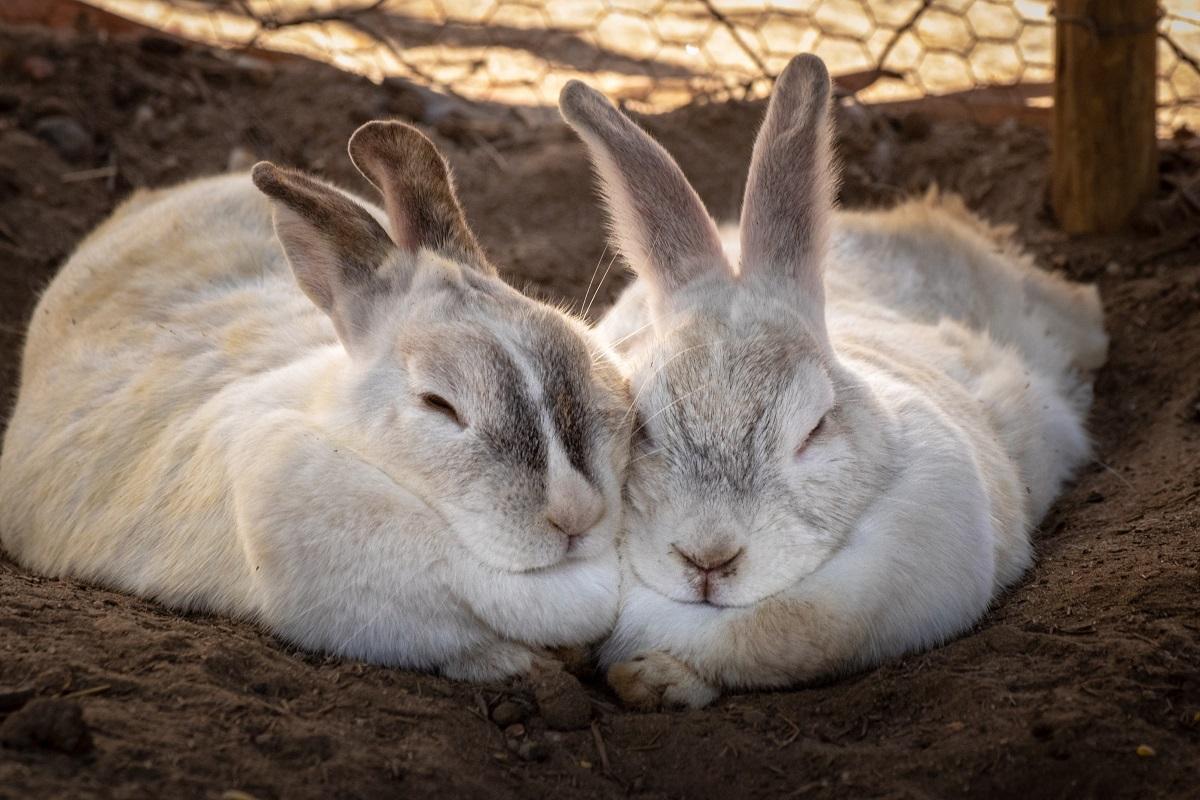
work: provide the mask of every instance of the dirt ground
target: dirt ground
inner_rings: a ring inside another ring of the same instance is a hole
[[[586,680],[595,719],[590,729],[551,732],[524,684],[466,687],[433,677],[298,653],[246,623],[172,611],[102,589],[35,576],[0,557],[0,797],[358,798],[381,797],[982,797],[1200,797],[1200,259],[1200,142],[1185,135],[1163,145],[1161,193],[1130,236],[1068,240],[1050,227],[1043,206],[1047,141],[1043,131],[906,115],[898,119],[850,105],[840,115],[846,205],[880,204],[938,182],[993,220],[1013,222],[1047,267],[1101,283],[1113,352],[1098,382],[1094,420],[1098,459],[1060,500],[1038,536],[1039,563],[972,633],[931,652],[813,688],[724,698],[711,710],[637,715],[620,711],[600,680]],[[455,110],[404,86],[376,86],[316,65],[251,65],[161,40],[119,43],[0,27],[0,387],[13,394],[22,330],[36,295],[79,238],[132,189],[224,169],[232,151],[318,170],[366,193],[343,153],[348,135],[362,121],[388,115],[425,121],[455,166],[467,211],[485,246],[515,285],[579,305],[605,246],[584,152],[563,125],[531,125],[523,114]],[[735,214],[761,104],[694,106],[644,122],[678,157],[715,215]],[[614,266],[591,313],[602,311],[625,279]],[[504,731],[490,718],[506,714],[520,722]]]

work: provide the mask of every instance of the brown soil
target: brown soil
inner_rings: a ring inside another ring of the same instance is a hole
[[[595,719],[591,730],[551,731],[527,684],[469,687],[422,675],[297,653],[252,626],[226,619],[173,613],[152,603],[69,581],[43,579],[0,558],[0,797],[617,797],[1183,797],[1200,795],[1200,559],[1197,554],[1200,484],[1200,229],[1180,188],[1200,175],[1200,156],[1191,139],[1164,147],[1162,195],[1141,224],[1148,231],[1119,238],[1066,240],[1043,219],[1045,136],[1036,130],[910,116],[899,120],[852,108],[841,115],[847,204],[886,202],[937,181],[994,220],[1015,222],[1044,264],[1102,285],[1113,342],[1111,362],[1099,378],[1094,422],[1099,459],[1063,497],[1038,536],[1039,563],[975,631],[937,650],[818,687],[726,698],[707,711],[640,715],[621,712],[599,681],[585,679]],[[365,192],[343,154],[348,134],[365,119],[391,114],[433,118],[441,112],[405,87],[378,87],[315,65],[244,67],[205,51],[0,28],[0,382],[12,386],[23,325],[34,298],[79,238],[134,186],[157,185],[224,168],[232,148],[321,171]],[[459,176],[468,213],[486,246],[516,284],[578,304],[605,249],[584,154],[566,129],[490,114],[443,116],[435,129]],[[696,107],[644,122],[679,158],[715,214],[735,212],[760,105]],[[609,274],[592,314],[611,300],[624,277]],[[117,174],[90,178],[79,171],[108,166]],[[64,118],[87,134],[63,132]]]

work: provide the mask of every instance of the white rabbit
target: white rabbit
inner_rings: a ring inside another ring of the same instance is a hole
[[[352,161],[382,194],[387,214],[311,177],[263,163],[247,174],[206,179],[134,198],[85,240],[44,294],[30,327],[20,391],[0,462],[0,529],[6,551],[33,570],[105,584],[171,605],[251,618],[301,647],[483,681],[530,670],[544,647],[574,646],[603,638],[615,620],[618,598],[617,534],[629,435],[627,388],[614,363],[581,322],[519,294],[500,280],[468,230],[443,159],[429,140],[409,125],[377,122],[360,127],[349,144]]]
[[[973,625],[1000,591],[1018,579],[1031,562],[1030,531],[1090,450],[1083,423],[1091,398],[1090,373],[1104,362],[1107,343],[1097,291],[1050,276],[955,203],[932,196],[889,211],[833,215],[828,73],[818,58],[800,55],[780,75],[754,150],[735,253],[729,258],[712,221],[670,155],[597,93],[576,81],[563,89],[561,111],[590,149],[608,203],[616,243],[639,277],[598,327],[626,359],[639,418],[626,492],[622,605],[616,629],[601,651],[611,686],[633,707],[704,706],[726,688],[778,687],[864,666],[943,641]]]

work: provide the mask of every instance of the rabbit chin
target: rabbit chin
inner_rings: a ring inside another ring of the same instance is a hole
[[[662,538],[643,547],[631,540],[627,540],[625,554],[634,579],[652,591],[678,603],[730,608],[753,606],[792,587],[817,570],[836,552],[837,547],[826,541],[812,541],[805,547],[791,545],[786,555],[774,552],[772,547],[747,545],[729,570],[714,570],[706,580],[696,570],[686,567]]]
[[[532,517],[528,520],[506,519],[495,511],[480,512],[451,509],[446,515],[455,538],[470,555],[486,566],[502,572],[525,573],[548,569],[564,564],[592,560],[611,550],[614,546],[617,515],[610,512],[592,529],[583,535],[570,538],[541,519]]]

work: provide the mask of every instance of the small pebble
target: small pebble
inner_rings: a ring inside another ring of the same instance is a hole
[[[491,716],[493,721],[498,727],[505,729],[515,724],[524,722],[528,717],[528,709],[521,704],[510,700],[500,702],[492,711]]]
[[[1156,751],[1150,746],[1145,744],[1137,745],[1136,752],[1139,757],[1148,758],[1156,756]]]
[[[46,117],[38,121],[34,128],[35,135],[52,146],[65,160],[77,162],[87,159],[92,153],[94,143],[91,135],[75,120],[66,116],[55,115]]]
[[[590,701],[578,679],[566,671],[548,671],[535,676],[533,684],[533,688],[539,711],[549,728],[556,730],[575,730],[585,728],[590,724],[592,711]]]
[[[0,743],[7,747],[22,748],[42,748],[58,750],[67,753],[81,753],[92,749],[92,740],[80,706],[77,701],[59,698],[38,698],[27,703],[21,709],[10,714],[0,726]]]
[[[507,737],[514,738],[519,738],[525,735],[526,730],[524,724],[517,723],[504,728],[504,732]]]

